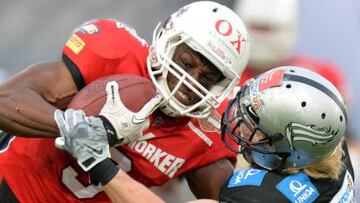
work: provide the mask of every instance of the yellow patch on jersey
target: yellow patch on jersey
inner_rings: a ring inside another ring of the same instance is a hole
[[[86,44],[80,37],[75,34],[73,34],[67,42],[66,45],[68,47],[76,54],[80,53]]]

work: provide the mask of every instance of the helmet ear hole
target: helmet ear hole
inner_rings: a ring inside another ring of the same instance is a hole
[[[288,89],[292,87],[291,84],[287,84],[286,87],[287,89],[288,87]]]
[[[340,120],[342,123],[343,119],[343,116],[341,114],[340,116]]]
[[[322,113],[321,116],[322,119],[325,119],[326,117],[326,113]]]
[[[304,100],[301,104],[302,107],[305,107],[307,104]]]

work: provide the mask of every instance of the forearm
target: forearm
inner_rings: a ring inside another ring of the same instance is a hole
[[[38,64],[30,67],[24,71],[18,74],[6,82],[0,85],[0,129],[10,132],[16,133],[16,135],[35,137],[52,137],[56,136],[58,131],[53,116],[55,109],[59,108],[63,109],[72,97],[76,94],[77,90],[67,69],[61,61]]]
[[[233,171],[233,166],[229,160],[224,158],[213,163],[198,169],[189,172],[185,174],[188,183],[190,188],[194,195],[198,198],[208,198],[218,200],[221,187],[225,184],[227,180],[231,175]]]
[[[14,92],[12,91],[1,91],[0,96],[0,128],[8,132],[12,132],[26,136],[49,137],[54,137],[57,133],[57,128],[53,118],[53,113],[55,110],[57,108],[48,103],[42,98],[40,96],[33,93],[29,90],[23,90]]]
[[[143,185],[130,177],[123,171],[119,170],[115,177],[104,187],[104,190],[108,196],[112,201],[116,203],[120,202],[129,203],[150,203],[148,202],[155,203],[160,203],[165,202]]]

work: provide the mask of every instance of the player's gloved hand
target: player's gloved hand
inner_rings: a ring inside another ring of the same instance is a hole
[[[158,94],[144,105],[144,107],[138,112],[133,112],[125,107],[121,100],[119,93],[119,87],[117,81],[111,81],[107,83],[106,89],[107,95],[107,100],[100,113],[100,118],[102,119],[107,132],[110,145],[112,146],[116,144],[127,144],[141,136],[143,131],[149,127],[149,120],[148,118],[153,112],[160,104],[163,98],[162,94]]]
[[[94,181],[103,185],[107,184],[116,174],[119,169],[110,159],[110,154],[108,141],[106,132],[101,119],[94,117],[86,117],[82,110],[67,109],[64,114],[59,110],[55,110],[54,117],[60,131],[61,137],[56,138],[55,143],[57,148],[64,149],[72,155],[77,161],[81,168],[85,171],[89,171],[90,175]]]
[[[101,119],[93,117],[86,117],[82,110],[67,109],[64,114],[59,110],[55,110],[54,117],[59,129],[60,133],[62,137],[56,139],[55,143],[58,148],[63,148],[77,159],[78,163],[84,171],[87,171],[95,165],[105,159],[110,157],[109,146],[106,133],[102,123]]]

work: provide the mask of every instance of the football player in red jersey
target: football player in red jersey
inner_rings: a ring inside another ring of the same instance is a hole
[[[133,132],[114,122],[118,119],[110,107],[102,110],[103,122],[98,125],[117,133],[109,135],[112,145],[121,142],[122,146],[110,148],[112,160],[119,164],[120,168],[136,180],[147,186],[160,185],[175,177],[185,176],[194,194],[198,197],[218,198],[219,188],[232,173],[233,168],[231,162],[235,162],[236,157],[223,144],[218,133],[219,116],[215,110],[238,81],[250,55],[248,35],[244,25],[238,16],[228,8],[213,2],[203,1],[190,4],[181,8],[169,17],[167,21],[154,32],[154,40],[151,46],[138,36],[134,30],[122,23],[112,19],[103,19],[85,23],[74,32],[64,47],[62,60],[35,64],[15,76],[0,86],[0,128],[9,133],[3,136],[0,157],[0,171],[3,176],[1,186],[0,198],[13,197],[21,202],[108,202],[108,198],[97,185],[93,185],[88,175],[76,164],[76,160],[64,151],[54,147],[54,138],[60,133],[53,117],[55,110],[65,108],[73,96],[86,85],[98,78],[113,74],[135,74],[151,79],[164,99],[154,98],[150,106],[154,108],[161,99],[160,108],[150,115],[147,122],[146,115],[152,112],[153,108],[147,108],[139,118],[145,122],[129,123],[134,128]],[[131,143],[140,133],[144,134],[137,140]],[[131,111],[127,115],[133,116]]]
[[[221,131],[223,140],[228,148],[237,153],[242,154],[250,166],[240,171],[236,171],[223,187],[220,196],[220,202],[352,202],[354,197],[354,175],[349,157],[345,155],[342,147],[347,121],[347,111],[342,97],[334,85],[318,74],[303,68],[291,66],[283,66],[266,72],[248,81],[229,103],[223,116]],[[55,111],[55,119],[63,136],[56,139],[60,141],[64,138],[65,142],[61,145],[76,158],[82,167],[90,158],[100,163],[91,169],[90,173],[94,174],[93,170],[100,170],[96,179],[101,180],[108,179],[105,183],[105,191],[113,202],[164,202],[142,185],[132,179],[114,163],[110,161],[110,155],[99,156],[98,151],[92,148],[104,149],[108,148],[107,136],[105,131],[101,132],[95,128],[97,119],[92,117],[85,117],[84,113],[80,110],[75,111],[70,109],[66,111],[64,116],[60,110]],[[108,98],[120,97],[108,91]],[[208,200],[201,200],[209,203],[214,201]],[[99,169],[100,165],[107,166]]]

